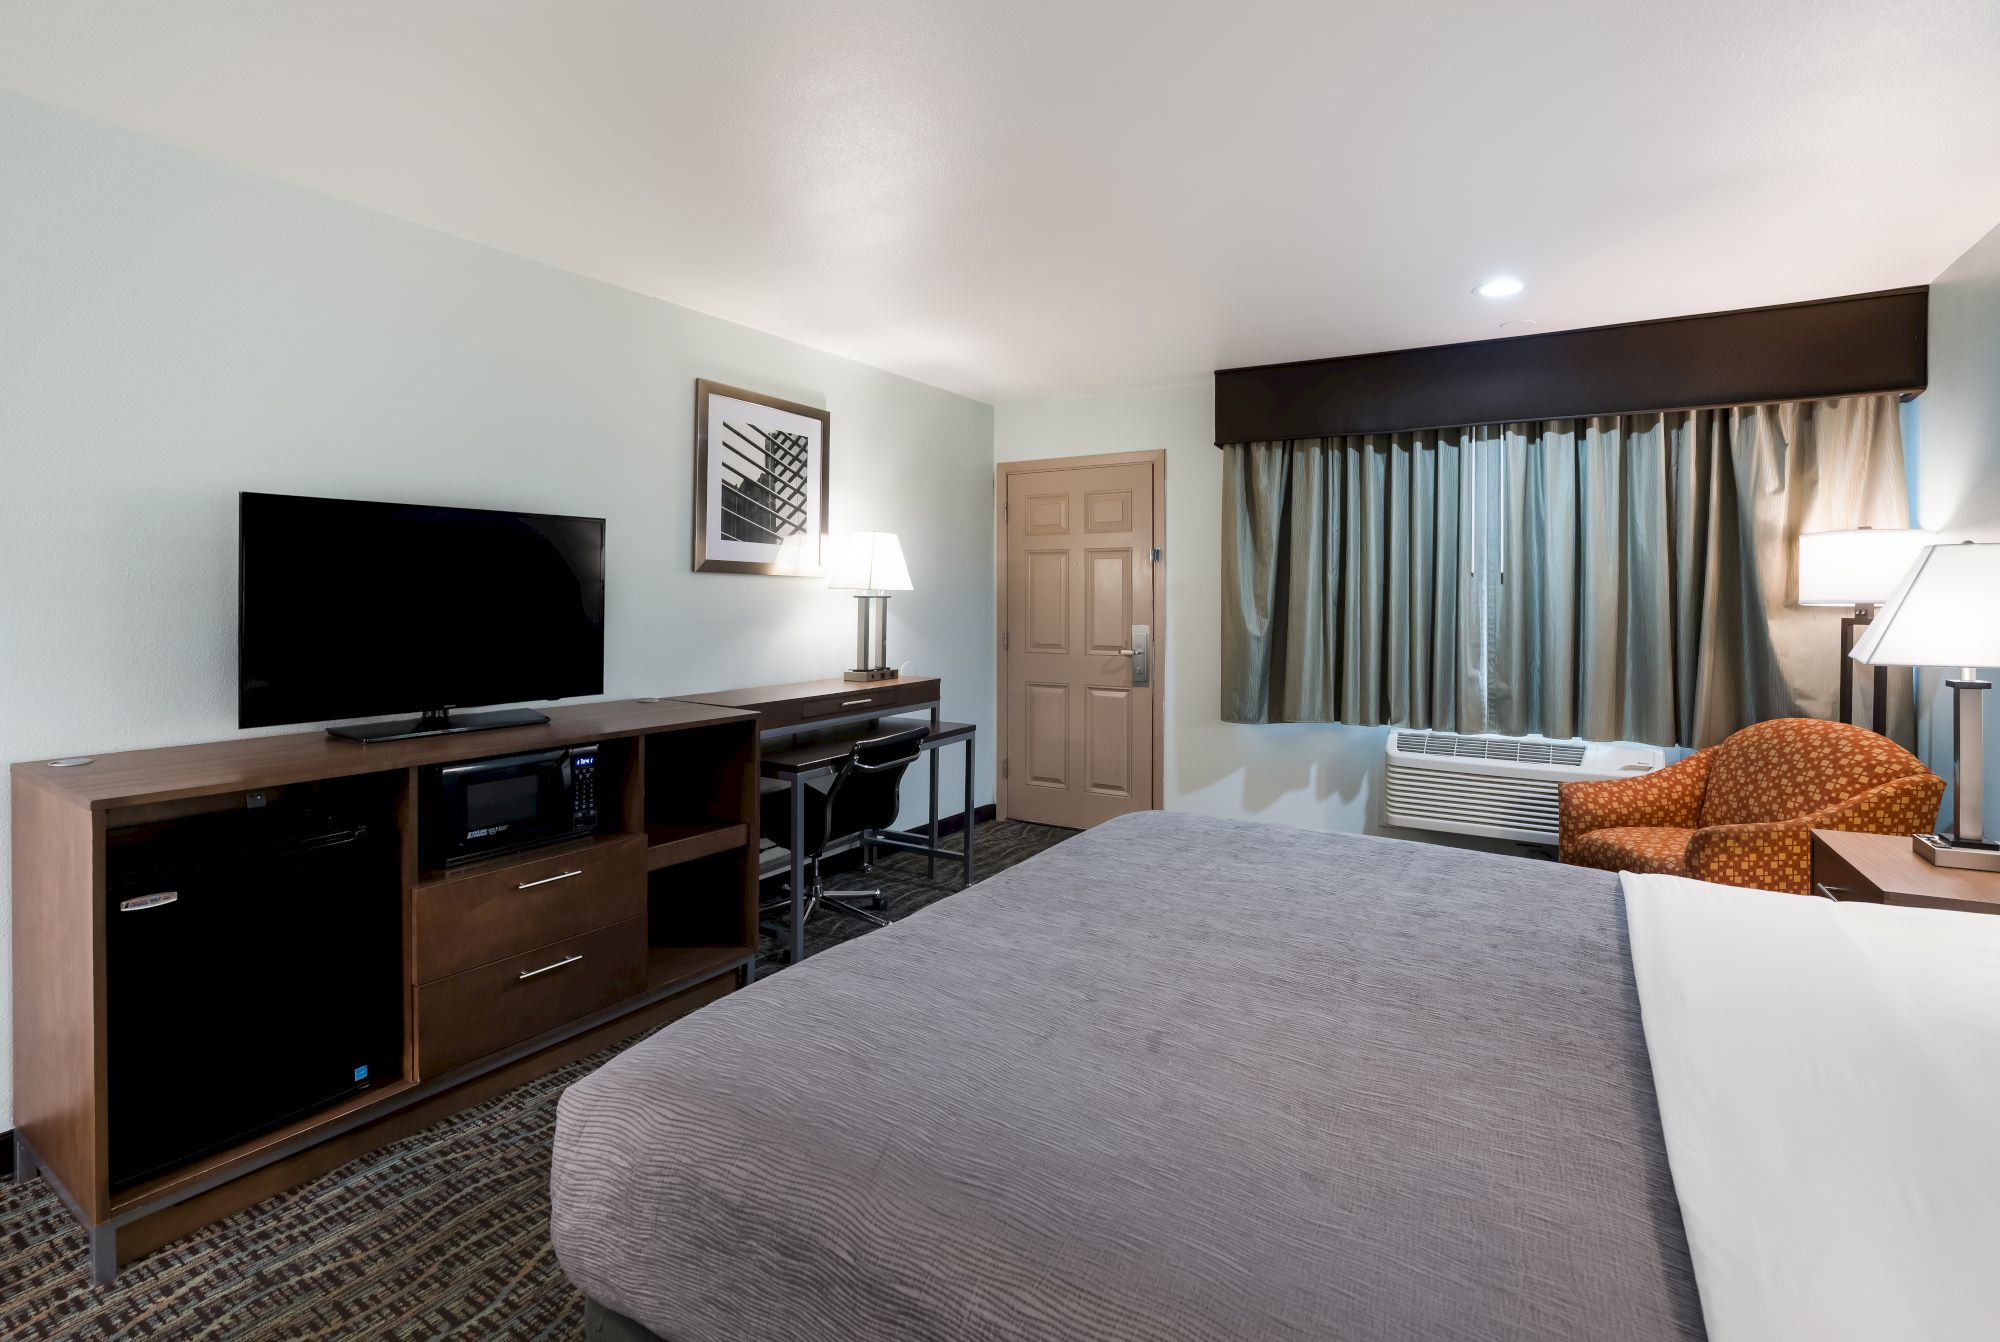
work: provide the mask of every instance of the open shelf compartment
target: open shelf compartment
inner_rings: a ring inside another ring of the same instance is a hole
[[[754,858],[746,843],[652,871],[647,878],[648,986],[654,990],[705,972],[711,973],[755,954],[757,943]]]
[[[751,846],[756,832],[757,781],[754,719],[687,730],[657,733],[646,738],[643,759],[644,787],[643,828],[648,837],[648,866],[651,871]]]

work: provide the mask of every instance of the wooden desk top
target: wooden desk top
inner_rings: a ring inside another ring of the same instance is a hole
[[[1936,866],[1914,852],[1910,836],[1813,830],[1814,845],[1823,846],[1889,903],[2000,912],[2000,873]]]
[[[370,744],[333,739],[320,730],[234,739],[220,742],[96,755],[88,765],[54,769],[46,759],[13,764],[11,771],[15,786],[29,785],[71,803],[97,810],[401,769],[412,766],[479,758],[752,719],[749,713],[672,699],[649,702],[626,700],[548,707],[549,723]]]
[[[918,688],[928,689],[934,697],[940,682],[936,676],[900,676],[865,682],[852,682],[837,678],[749,688],[720,690],[675,696],[685,701],[753,711],[788,702],[832,696],[908,690]],[[901,702],[914,702],[905,695]]]

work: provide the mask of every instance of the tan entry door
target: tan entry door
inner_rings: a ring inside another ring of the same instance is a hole
[[[1154,700],[1160,667],[1154,628],[1154,564],[1157,462],[1042,469],[1035,463],[1005,474],[1005,589],[1002,692],[1006,718],[1002,786],[1009,818],[1081,828],[1154,804]]]

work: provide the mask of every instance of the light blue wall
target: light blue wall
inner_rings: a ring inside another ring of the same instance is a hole
[[[1944,540],[2000,541],[2000,228],[1994,229],[1933,282],[1930,293],[1928,390],[1915,402],[1919,436],[1914,504],[1918,525],[1938,531]],[[1940,671],[1921,673],[1920,752],[1933,769],[1949,779],[1952,773],[1951,701]],[[2000,830],[2000,692],[1988,692],[1985,725],[1985,829],[1989,837]],[[1946,798],[1946,824],[1950,823],[1951,799]],[[2000,668],[1984,668],[1990,679]]]
[[[994,708],[991,407],[739,326],[485,248],[0,94],[0,762],[218,739],[234,735],[235,493],[248,489],[583,513],[608,518],[607,692],[618,698],[838,675],[852,651],[852,601],[813,580],[691,573],[692,382],[704,376],[828,408],[832,413],[830,491],[833,527],[900,532],[917,589],[894,599],[892,657],[944,678],[947,716],[979,723],[989,740]],[[0,836],[0,1130],[11,1126],[6,852]],[[993,752],[984,749],[976,801],[990,802]],[[945,811],[961,808],[956,768],[946,768]]]

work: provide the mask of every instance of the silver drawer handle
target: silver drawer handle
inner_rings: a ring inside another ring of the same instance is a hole
[[[872,703],[872,697],[844,701],[841,706],[846,707],[866,705]]]
[[[546,878],[519,884],[517,886],[517,890],[524,890],[568,879],[582,875],[582,869],[563,872]]]
[[[553,963],[534,970],[524,971],[517,976],[519,980],[525,980],[561,968],[579,961],[583,958],[579,953]]]

